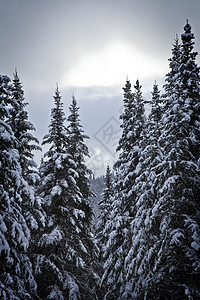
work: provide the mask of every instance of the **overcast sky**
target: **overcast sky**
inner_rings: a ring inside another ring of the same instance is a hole
[[[58,82],[64,104],[66,116],[71,100],[71,96],[74,92],[80,107],[80,118],[85,131],[90,137],[89,145],[91,157],[87,162],[97,175],[103,173],[107,164],[111,166],[117,158],[114,150],[120,134],[119,129],[119,116],[123,103],[123,93],[122,88],[128,75],[133,87],[138,77],[143,87],[143,93],[146,98],[150,97],[153,83],[156,79],[161,88],[168,69],[168,59],[171,55],[171,47],[177,32],[180,37],[187,18],[195,35],[196,50],[200,52],[200,0],[77,0],[0,0],[0,72],[11,77],[16,66],[24,88],[26,101],[30,103],[28,109],[30,119],[37,130],[35,135],[42,141],[42,137],[48,132],[50,111],[53,106],[53,97],[57,81]]]

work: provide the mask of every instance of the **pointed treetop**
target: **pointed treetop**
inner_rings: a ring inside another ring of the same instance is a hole
[[[14,77],[15,75],[17,77],[18,76],[17,71],[17,67],[15,67]]]
[[[182,41],[183,45],[182,47],[185,48],[185,47],[187,48],[190,43],[191,46],[194,45],[194,42],[191,41],[194,39],[194,35],[191,30],[191,26],[188,22],[188,21],[187,19],[187,23],[184,27],[184,31],[185,31],[181,36]]]
[[[156,83],[156,79],[155,82],[153,86],[153,92],[150,94],[152,94],[152,98],[153,102],[154,100],[158,100],[159,98],[159,96],[160,92],[158,88],[158,84]]]
[[[16,66],[13,74],[13,82],[15,83],[19,83],[20,81],[17,70]]]
[[[56,87],[55,94],[60,97],[60,94],[58,82],[56,82]]]
[[[141,86],[138,78],[136,81],[136,84],[134,86],[135,89],[137,90],[141,89],[142,86]]]
[[[128,77],[127,75],[125,87],[121,88],[123,89],[125,93],[130,92],[131,86],[131,84],[129,80],[128,81]]]
[[[58,85],[58,83],[56,83],[55,96],[52,97],[55,99],[59,97],[61,99],[60,93]]]
[[[75,97],[75,95],[76,94],[72,93],[72,104],[73,106],[77,106],[77,101]]]
[[[191,26],[188,22],[188,19],[186,19],[186,25],[184,27],[185,32],[187,33],[191,33]]]

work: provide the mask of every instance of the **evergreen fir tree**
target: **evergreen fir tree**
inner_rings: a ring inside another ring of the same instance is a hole
[[[103,197],[103,191],[105,187],[104,180],[105,182],[105,180],[104,176],[100,176],[95,178],[94,176],[91,176],[90,182],[91,188],[91,192],[92,190],[93,195],[91,198],[91,204],[93,211],[94,215],[93,220],[93,225],[96,231],[99,215],[100,215],[100,211],[99,202],[102,201]]]
[[[79,109],[80,109],[77,105],[77,100],[73,94],[71,104],[69,108],[70,113],[67,119],[69,125],[67,126],[68,136],[68,152],[71,156],[76,166],[76,184],[80,192],[82,198],[81,203],[79,207],[85,214],[85,218],[82,220],[85,233],[85,237],[87,236],[88,241],[90,245],[91,249],[88,248],[88,253],[90,256],[90,258],[97,259],[97,250],[94,244],[94,237],[95,230],[92,230],[92,219],[93,217],[92,204],[89,203],[92,199],[93,194],[90,187],[90,179],[92,172],[90,169],[88,169],[85,163],[85,158],[89,156],[89,151],[87,145],[85,144],[85,140],[90,138],[84,133],[83,127],[79,118]],[[97,266],[95,261],[93,262],[88,260],[88,262],[97,272]],[[91,296],[92,297],[92,291]]]
[[[119,141],[119,145],[117,149],[122,151],[120,152],[119,159],[115,164],[116,171],[114,188],[115,190],[111,214],[113,221],[111,225],[107,230],[109,233],[109,238],[105,250],[104,256],[106,260],[104,267],[104,273],[102,279],[102,283],[106,291],[106,299],[121,299],[121,297],[125,297],[124,292],[126,283],[125,278],[126,276],[125,263],[128,251],[131,246],[131,230],[130,226],[135,214],[135,195],[134,183],[137,176],[138,169],[137,168],[139,161],[140,154],[144,140],[144,135],[146,123],[146,119],[144,113],[144,102],[141,91],[141,87],[137,79],[135,86],[135,93],[132,95],[130,82],[128,80],[124,89],[124,112],[121,117],[123,130],[121,139]]]
[[[68,136],[69,142],[68,150],[76,164],[76,172],[78,173],[77,180],[76,180],[81,193],[85,199],[88,199],[92,194],[90,188],[90,175],[93,173],[86,166],[84,161],[85,157],[89,157],[89,152],[88,148],[85,143],[85,139],[89,139],[89,137],[85,134],[84,133],[82,126],[80,123],[79,114],[79,107],[77,106],[77,102],[74,95],[72,97],[72,102],[69,108],[70,112],[70,114],[67,119],[67,120],[69,124],[67,128],[68,132]]]
[[[122,129],[122,135],[120,139],[119,138],[119,143],[117,149],[115,150],[120,151],[122,150],[122,155],[126,155],[131,149],[132,143],[131,137],[129,137],[129,132],[131,131],[132,127],[131,119],[133,115],[134,111],[134,98],[133,94],[131,90],[131,84],[129,80],[127,79],[125,86],[123,89],[124,91],[124,100],[123,98],[124,106],[124,111],[121,116],[120,114],[120,119],[122,120],[122,124],[120,126]]]
[[[24,195],[25,193],[30,198],[30,192],[26,181],[23,179],[19,153],[17,148],[18,146],[18,141],[15,136],[13,131],[9,124],[10,118],[10,108],[14,104],[11,95],[11,88],[10,79],[6,76],[0,76],[0,299],[37,299],[36,288],[36,283],[33,276],[31,263],[27,255],[27,251],[30,239],[30,232],[25,219],[23,207]]]
[[[162,133],[158,141],[163,154],[163,160],[155,166],[156,176],[152,184],[152,188],[157,191],[150,218],[150,230],[155,247],[150,249],[152,254],[152,272],[148,287],[147,289],[141,287],[139,292],[134,295],[137,300],[143,297],[150,299],[198,299],[200,296],[200,258],[199,254],[200,242],[199,201],[199,196],[200,192],[199,187],[200,180],[198,166],[199,129],[197,111],[199,100],[199,68],[197,67],[194,59],[196,55],[192,51],[193,45],[192,40],[194,36],[191,32],[191,26],[187,23],[184,28],[185,32],[182,36],[182,48],[180,58],[180,65],[172,77],[173,87],[168,93],[169,85],[166,92],[167,98],[164,113],[162,117]]]
[[[127,283],[124,299],[198,299],[200,290],[199,271],[200,264],[199,249],[200,234],[199,225],[199,184],[200,180],[197,162],[197,154],[195,158],[193,150],[197,150],[199,130],[196,123],[191,122],[198,105],[191,105],[197,102],[197,89],[199,82],[199,71],[193,60],[191,76],[181,67],[185,50],[183,46],[181,52],[179,45],[172,53],[170,64],[171,70],[166,79],[164,104],[162,108],[163,114],[159,125],[154,110],[150,113],[149,132],[152,137],[148,141],[145,152],[141,153],[141,165],[139,169],[143,170],[136,180],[135,188],[137,192],[136,215],[131,225],[133,232],[132,245],[126,260],[127,274],[126,279]],[[186,34],[188,46],[193,38],[191,27],[187,23],[182,39],[183,44]],[[187,91],[187,85],[182,86],[183,82],[193,82],[194,93]],[[190,54],[186,63],[185,70],[191,63]],[[175,56],[180,59],[174,61]]]
[[[92,299],[94,298],[94,276],[92,267],[94,256],[94,247],[90,232],[90,223],[91,209],[86,199],[82,194],[77,182],[79,177],[78,166],[69,150],[70,140],[68,131],[64,124],[65,117],[59,91],[57,86],[54,98],[55,107],[51,110],[51,122],[49,128],[49,133],[44,137],[43,144],[49,144],[50,148],[46,153],[40,168],[41,179],[40,194],[44,202],[44,206],[47,216],[47,225],[38,236],[37,241],[37,248],[38,254],[36,258],[37,262],[36,267],[36,276],[38,284],[38,294],[44,299],[48,298],[59,299],[84,299],[86,296]]]
[[[151,220],[152,208],[155,201],[157,192],[152,185],[156,177],[156,166],[162,161],[163,155],[158,143],[158,139],[161,133],[162,102],[160,96],[160,92],[156,83],[155,83],[153,87],[151,106],[152,106],[150,114],[148,119],[148,123],[144,132],[145,136],[142,142],[139,160],[137,167],[137,175],[134,181],[135,198],[134,215],[130,224],[131,240],[125,260],[125,272],[124,285],[122,297],[124,299],[145,299],[145,290],[151,289],[150,284],[153,280],[152,276],[152,272],[154,257],[154,253],[157,240],[153,234],[152,236]]]
[[[27,185],[29,191],[28,195],[25,190],[23,194],[23,208],[29,228],[32,230],[32,234],[34,234],[34,230],[38,230],[40,226],[44,226],[44,212],[43,212],[40,200],[35,194],[35,188],[40,180],[37,168],[37,164],[34,160],[34,156],[33,151],[37,150],[41,151],[41,149],[38,145],[39,142],[37,138],[32,135],[31,131],[35,131],[33,124],[29,121],[28,117],[28,113],[25,109],[28,104],[25,102],[24,93],[19,77],[16,69],[14,75],[14,76],[11,88],[11,106],[9,110],[10,114],[9,119],[9,124],[11,127],[17,142],[16,144],[16,148],[19,154],[19,161],[22,171],[22,175],[27,184]]]
[[[174,42],[172,52],[172,56],[169,60],[169,62],[170,72],[166,74],[165,82],[166,82],[164,86],[165,91],[165,95],[162,96],[167,97],[168,97],[175,93],[179,94],[180,87],[177,80],[178,72],[180,65],[181,49],[181,45],[179,41],[178,36],[176,36],[176,38]]]
[[[112,176],[111,171],[109,166],[107,166],[106,173],[104,181],[104,189],[102,194],[102,198],[99,202],[100,212],[98,225],[97,223],[97,230],[98,234],[97,235],[97,241],[99,249],[99,258],[102,262],[102,258],[106,244],[108,239],[108,235],[105,230],[107,228],[106,223],[111,222],[113,221],[110,218],[110,214],[112,206],[113,189]]]
[[[191,27],[187,19],[187,23],[184,28],[184,32],[181,36],[182,42],[182,47],[181,45],[182,50],[180,59],[179,76],[179,84],[181,91],[181,97],[185,105],[190,113],[190,125],[191,129],[190,144],[191,151],[194,156],[198,161],[200,158],[200,103],[199,99],[200,95],[199,88],[200,90],[200,75],[199,73],[200,69],[197,65],[196,60],[197,52],[193,51],[194,45],[194,35],[191,31]]]
[[[134,183],[139,171],[137,168],[139,161],[141,152],[144,146],[146,134],[146,119],[144,105],[144,100],[142,96],[141,87],[138,79],[134,87],[135,91],[130,101],[132,107],[130,110],[132,113],[129,112],[129,117],[127,120],[123,118],[124,127],[126,131],[126,137],[123,142],[124,151],[119,155],[119,159],[116,163],[114,167],[118,169],[119,173],[118,177],[120,178],[120,182],[117,177],[117,183],[116,185],[122,195],[122,209],[123,215],[126,211],[130,217],[134,210],[134,203],[133,199],[135,199]],[[120,145],[121,140],[118,144]],[[117,150],[120,149],[118,146]],[[126,104],[125,107],[126,110]],[[123,132],[122,135],[123,138]]]
[[[30,131],[36,130],[32,124],[28,119],[28,113],[24,108],[29,104],[25,102],[24,96],[24,92],[18,75],[16,70],[15,70],[12,87],[12,105],[10,111],[10,125],[18,142],[17,147],[20,157],[20,163],[22,168],[23,176],[27,181],[31,183],[35,183],[38,179],[36,171],[37,165],[34,160],[34,156],[33,151],[36,150],[41,150],[41,148],[37,145],[39,142],[37,138],[33,136]]]
[[[162,102],[159,89],[158,90],[158,86],[155,81],[155,84],[153,86],[152,96],[151,105],[151,112],[149,117],[148,124],[152,123],[153,126],[158,125],[156,126],[157,128],[161,120],[162,114],[162,109],[161,104]]]
[[[112,176],[111,171],[109,166],[107,166],[106,173],[104,180],[104,188],[99,201],[99,207],[100,211],[99,213],[97,226],[96,233],[96,238],[98,250],[99,273],[102,277],[103,270],[103,266],[105,262],[104,256],[104,252],[106,248],[108,240],[109,240],[109,230],[113,221],[111,217],[112,204],[113,190],[112,181]],[[101,285],[100,287],[101,294],[99,295],[101,299],[102,298],[104,293],[103,287]]]
[[[127,79],[124,89],[124,111],[120,117],[122,120],[121,129],[122,127],[122,135],[119,140],[119,144],[116,151],[121,151],[119,158],[114,167],[116,171],[114,183],[114,197],[111,208],[110,215],[110,219],[112,219],[112,222],[106,222],[105,226],[105,230],[108,235],[108,240],[105,246],[105,251],[103,255],[103,259],[105,262],[103,266],[103,274],[101,284],[103,291],[104,289],[106,294],[105,299],[111,299],[115,297],[119,294],[121,272],[123,272],[123,268],[124,252],[122,245],[124,241],[123,233],[124,231],[124,226],[122,229],[122,202],[123,202],[121,189],[123,185],[123,180],[122,173],[124,169],[125,165],[127,161],[127,156],[131,147],[131,141],[128,140],[128,134],[132,128],[131,119],[133,112],[133,104],[134,98],[131,89],[131,82]]]
[[[105,182],[105,186],[102,197],[103,197],[103,200],[98,204],[102,205],[102,211],[104,212],[106,209],[107,213],[109,212],[110,200],[109,202],[110,199],[113,195],[112,177],[111,169],[108,165],[106,169]],[[104,208],[105,206],[105,210]]]

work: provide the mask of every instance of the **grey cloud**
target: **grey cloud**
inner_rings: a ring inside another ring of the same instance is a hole
[[[0,0],[0,7],[0,72],[11,77],[15,67],[17,67],[24,87],[26,99],[30,104],[28,108],[31,120],[35,126],[40,140],[48,129],[50,110],[53,105],[53,96],[56,82],[60,80],[69,69],[76,64],[85,53],[91,53],[103,48],[112,41],[121,40],[152,56],[166,61],[171,55],[172,44],[176,33],[181,34],[187,17],[189,20],[196,37],[196,50],[199,51],[200,33],[199,35],[200,21],[199,15],[200,5],[200,0],[153,0],[149,1],[145,0],[103,0],[99,1],[91,0],[9,0]],[[101,87],[81,88],[77,86],[72,89],[61,90],[67,113],[68,106],[71,100],[71,95],[74,91],[81,109],[81,118],[86,133],[92,136],[111,116],[118,117],[118,109],[122,103],[122,92],[121,87],[111,87],[106,89]],[[142,83],[145,97],[149,97],[152,85],[155,79],[161,82],[164,79],[149,78]],[[133,85],[136,78],[130,78]],[[167,72],[163,69],[163,78]]]

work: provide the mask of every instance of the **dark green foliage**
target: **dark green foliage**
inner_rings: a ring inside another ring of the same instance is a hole
[[[29,187],[26,181],[23,179],[18,150],[17,149],[18,142],[11,127],[9,126],[10,116],[10,108],[13,104],[11,96],[11,88],[10,79],[6,76],[0,76],[0,299],[36,299],[36,284],[33,276],[31,263],[27,255],[27,251],[30,239],[30,232],[25,219],[25,213],[23,209],[24,194],[26,193],[26,200],[31,198]]]
[[[85,157],[89,157],[89,152],[88,148],[85,143],[85,139],[89,139],[89,137],[85,134],[84,133],[82,126],[80,123],[79,114],[79,107],[77,106],[77,102],[74,95],[72,97],[72,102],[69,108],[70,112],[70,114],[67,119],[67,120],[69,124],[67,128],[68,132],[68,136],[69,142],[68,150],[72,157],[76,165],[76,171],[78,175],[77,178],[77,183],[81,193],[84,198],[87,199],[92,195],[90,189],[90,185],[89,176],[92,174],[85,164]]]
[[[106,292],[106,299],[122,299],[126,284],[126,273],[125,266],[128,252],[131,246],[132,235],[130,226],[135,214],[134,208],[135,198],[136,197],[134,184],[138,172],[137,168],[139,161],[141,149],[145,134],[145,127],[144,102],[141,91],[141,87],[137,79],[135,86],[135,92],[131,93],[131,86],[129,81],[126,82],[124,97],[124,112],[120,118],[122,119],[122,135],[119,141],[119,145],[117,149],[121,150],[118,161],[115,164],[116,171],[114,185],[114,194],[109,219],[105,226],[105,230],[108,236],[108,240],[106,244],[103,257],[105,261],[103,268],[104,268],[104,272],[102,280],[102,285]]]
[[[200,176],[199,172],[200,130],[199,114],[200,100],[200,86],[199,69],[196,64],[195,60],[197,53],[193,52],[194,38],[191,27],[187,22],[181,37],[182,41],[181,46],[176,39],[170,61],[170,71],[167,75],[164,95],[160,97],[157,85],[153,86],[152,101],[152,109],[146,125],[143,115],[144,110],[142,106],[140,87],[136,81],[134,97],[131,97],[130,83],[128,81],[125,90],[124,113],[121,117],[123,121],[122,127],[123,131],[118,148],[121,152],[115,165],[117,168],[112,209],[110,213],[114,224],[109,228],[109,238],[105,255],[106,260],[102,280],[106,293],[105,299],[192,299],[200,299],[200,228],[199,214]]]
[[[162,120],[163,125],[162,132],[159,141],[165,155],[162,161],[157,167],[157,176],[155,184],[158,191],[157,198],[153,208],[153,219],[159,216],[158,246],[157,251],[160,255],[157,263],[154,268],[156,277],[162,279],[156,279],[158,287],[161,283],[166,291],[171,282],[170,294],[176,299],[184,298],[185,291],[196,299],[200,296],[200,274],[199,239],[200,235],[199,226],[199,196],[200,192],[199,185],[200,180],[197,162],[198,152],[193,151],[199,144],[199,125],[193,123],[193,117],[196,116],[196,105],[199,100],[199,71],[194,60],[197,53],[192,53],[193,45],[192,40],[194,36],[191,32],[191,26],[187,23],[184,28],[185,32],[182,36],[182,49],[180,57],[180,65],[176,74],[172,79],[180,88],[179,93],[171,91],[168,95],[168,102],[165,108]],[[166,286],[162,284],[165,282]]]
[[[107,166],[106,173],[104,181],[104,187],[99,204],[100,211],[98,224],[97,225],[97,232],[98,230],[97,238],[97,242],[99,249],[99,258],[102,263],[103,263],[103,256],[105,247],[108,240],[108,233],[106,232],[107,228],[106,223],[108,224],[108,222],[113,222],[110,218],[110,214],[112,207],[113,187],[112,176],[111,171],[109,166]]]
[[[180,65],[181,49],[181,45],[179,42],[178,38],[177,36],[173,45],[172,53],[172,57],[169,60],[170,64],[169,62],[170,71],[166,76],[165,80],[166,84],[164,85],[165,93],[165,97],[168,97],[172,95],[173,94],[179,94],[180,90],[180,89],[177,79],[176,81],[178,74]]]
[[[64,124],[65,118],[61,97],[57,88],[55,93],[54,100],[55,106],[51,112],[51,122],[49,128],[49,134],[44,137],[43,144],[49,144],[49,149],[46,153],[40,168],[41,182],[39,189],[47,217],[47,226],[37,235],[37,242],[35,263],[36,277],[38,285],[38,293],[42,299],[50,298],[57,299],[83,299],[87,296],[93,299],[94,295],[94,275],[93,266],[95,259],[95,254],[90,225],[92,213],[88,197],[90,193],[87,179],[84,165],[82,148],[86,152],[82,135],[78,135],[76,130],[71,131]],[[72,121],[76,129],[77,115],[75,113],[75,117]],[[82,178],[81,187],[79,183],[80,175]],[[87,191],[87,195],[82,193],[82,191]]]
[[[33,150],[42,150],[37,144],[39,143],[37,138],[36,138],[29,132],[36,130],[32,124],[28,119],[28,113],[25,109],[28,104],[25,101],[24,96],[24,92],[22,88],[22,85],[18,76],[17,71],[15,71],[11,91],[11,103],[9,123],[12,129],[14,134],[17,141],[17,145],[16,146],[19,153],[19,158],[23,176],[26,180],[32,184],[36,184],[38,177],[36,170],[37,165],[33,159],[34,157]]]
[[[200,129],[194,130],[195,125],[191,121],[197,106],[192,104],[197,100],[196,88],[199,83],[199,70],[193,62],[193,71],[190,80],[186,71],[191,62],[191,55],[187,54],[188,62],[183,60],[186,46],[182,46],[181,52],[178,52],[179,61],[174,64],[170,63],[172,70],[167,76],[167,83],[165,87],[165,96],[162,106],[162,115],[160,121],[154,118],[153,109],[150,115],[151,125],[154,120],[153,131],[149,132],[152,137],[147,143],[146,151],[141,154],[141,169],[144,170],[136,181],[140,183],[143,176],[145,179],[142,185],[136,186],[137,193],[136,212],[135,218],[132,224],[132,245],[128,255],[127,266],[127,283],[126,291],[128,299],[198,299],[200,295],[200,262],[199,251],[200,247],[199,197],[200,193],[199,186],[200,180],[197,160],[192,149],[199,142],[198,133]],[[190,29],[187,23],[185,28],[188,46],[190,45],[189,38]],[[193,86],[193,93],[190,85],[189,91],[186,82],[190,82]],[[182,34],[182,45],[185,44],[185,34]],[[145,156],[149,161],[148,166],[145,162]],[[177,54],[178,47],[172,52]],[[181,67],[184,61],[185,69]],[[180,86],[185,81],[185,87]],[[194,35],[190,34],[191,40]]]

